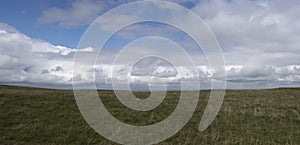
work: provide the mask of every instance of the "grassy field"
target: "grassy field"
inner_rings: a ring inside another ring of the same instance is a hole
[[[171,144],[275,144],[300,144],[300,89],[295,89],[284,88],[280,89],[258,90],[228,90],[220,112],[209,128],[200,133],[197,129],[209,95],[209,91],[201,91],[197,109],[188,124],[175,135],[160,144],[164,145]],[[83,119],[77,107],[72,91],[42,89],[23,87],[0,86],[0,144],[116,144],[95,133]],[[99,91],[100,97],[110,112],[116,117],[123,122],[135,125],[143,125],[152,124],[162,120],[168,116],[177,105],[179,92],[168,92],[166,97],[162,104],[155,109],[147,112],[140,112],[131,110],[122,105],[117,99],[112,91]],[[135,95],[140,98],[145,98],[150,94],[146,92],[136,92]]]

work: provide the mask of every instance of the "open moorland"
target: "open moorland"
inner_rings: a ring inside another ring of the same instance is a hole
[[[210,91],[201,91],[198,105],[191,120],[175,135],[160,144],[164,145],[171,144],[272,144],[300,144],[300,88],[280,88],[278,89],[254,90],[227,90],[223,105],[218,115],[212,124],[203,132],[198,131],[198,126],[209,96]],[[81,115],[76,103],[72,90],[61,90],[43,89],[26,87],[0,86],[0,144],[117,144],[106,139],[95,132],[85,121]],[[167,95],[163,102],[156,108],[150,111],[142,112],[131,110],[119,102],[112,91],[98,91],[101,99],[111,114],[123,122],[134,125],[147,125],[155,123],[165,119],[173,111],[177,104],[180,92],[173,91],[167,92]],[[147,98],[150,92],[135,92],[136,97],[141,98]]]

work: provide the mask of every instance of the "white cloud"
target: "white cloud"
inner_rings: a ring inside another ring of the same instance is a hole
[[[17,58],[12,56],[6,55],[4,55],[0,54],[0,68],[7,69],[14,69],[20,67],[21,67],[20,64],[20,60]]]
[[[223,49],[226,63],[228,64],[251,65],[257,65],[261,66],[272,65],[299,65],[300,63],[296,58],[300,58],[300,43],[299,39],[300,31],[299,27],[300,21],[295,17],[299,17],[299,6],[300,2],[296,0],[286,1],[240,1],[236,0],[230,1],[216,0],[212,0],[209,2],[200,3],[192,10],[203,17],[217,37]]]
[[[43,11],[42,15],[38,20],[39,23],[56,23],[60,26],[65,27],[70,27],[83,25],[91,23],[93,20],[99,16],[105,6],[104,1],[84,0],[75,0],[71,5],[71,7],[67,8],[60,8],[54,7]]]
[[[260,88],[286,86],[299,86],[300,82],[300,43],[299,39],[300,31],[300,21],[298,20],[300,7],[299,1],[294,0],[288,1],[241,1],[235,0],[229,1],[215,0],[199,2],[192,10],[201,16],[210,27],[217,37],[223,49],[226,65],[226,71],[229,88]],[[73,57],[76,50],[61,46],[55,46],[50,43],[30,38],[11,27],[0,22],[0,83],[6,83],[45,84],[67,85],[71,85],[72,73]],[[199,78],[202,85],[209,86],[210,79],[216,71],[206,66],[199,54],[193,51],[189,53],[197,66],[197,73],[194,72],[187,66],[182,65],[178,67],[181,70],[176,70],[167,63],[161,63],[157,60],[146,59],[137,64],[132,68],[128,66],[126,61],[116,65],[114,69],[111,63],[116,55],[111,51],[102,56],[102,63],[95,66],[97,77],[96,83],[103,85],[110,85],[111,79],[122,80],[129,79],[133,83],[146,83],[150,80],[159,78],[169,83],[177,83],[181,80],[185,80]],[[45,11],[39,21],[45,23],[57,23],[64,27],[77,26],[88,23],[94,19],[100,12],[103,8],[103,4],[97,3],[93,1],[75,1],[70,9],[65,9],[52,8]],[[144,30],[148,33],[152,34],[161,32],[165,36],[172,36],[171,29],[165,27],[153,28],[143,25],[134,25],[125,29],[117,35],[127,38],[134,38],[145,34],[131,33],[136,30]],[[84,83],[86,79],[91,77],[91,70],[92,66],[85,66],[84,63],[82,71],[73,78],[78,83]],[[167,54],[177,58],[179,62],[183,56],[173,53],[169,50],[160,50],[159,52],[163,54]],[[136,48],[132,48],[132,55],[140,53],[145,53],[148,49]],[[86,57],[89,58],[89,55],[95,55],[92,48],[87,48],[79,51],[86,51]],[[110,25],[104,29],[110,30],[114,26]],[[131,17],[122,16],[128,21]],[[75,9],[83,2],[81,10],[81,8]],[[191,25],[191,29],[198,26]],[[91,7],[91,9],[87,9],[83,7]],[[182,42],[188,44],[191,41]],[[178,74],[178,71],[185,73]],[[187,21],[185,25],[190,25]]]
[[[81,50],[72,49],[61,46],[55,46],[47,42],[31,38],[17,31],[12,32],[12,27],[1,27],[0,40],[0,83],[13,83],[34,84],[38,86],[41,84],[66,85],[71,84],[70,80],[72,77],[72,69],[74,52],[79,51],[92,51],[92,49],[88,48]]]
[[[4,30],[12,33],[16,32],[20,32],[15,28],[13,27],[8,25],[8,24],[0,22],[0,30]],[[0,33],[6,33],[4,31],[0,31]]]
[[[39,17],[38,22],[42,24],[55,23],[62,27],[74,27],[89,24],[106,11],[117,6],[131,2],[137,1],[141,1],[139,0],[115,1],[108,1],[88,0],[75,0],[71,2],[71,6],[63,8],[55,7],[50,8],[44,11],[43,12],[41,16]],[[187,2],[191,3],[195,3],[198,1],[196,0],[167,0],[179,4],[183,4]],[[122,20],[127,20],[126,16],[124,14],[123,18],[119,19],[113,19],[117,21]]]
[[[126,61],[122,61],[122,64],[110,65],[116,55],[111,52],[101,56],[103,62],[94,66],[87,66],[83,63],[84,69],[74,77],[72,73],[73,65],[73,59],[75,51],[80,51],[84,52],[87,58],[96,54],[92,48],[88,48],[80,50],[73,49],[61,46],[55,46],[49,43],[31,38],[21,33],[9,32],[2,28],[0,35],[0,80],[1,84],[12,84],[33,85],[43,87],[71,87],[72,79],[77,83],[84,84],[86,80],[91,77],[94,67],[96,71],[96,82],[100,88],[111,89],[111,79],[116,80],[121,82],[127,80],[134,84],[147,84],[151,80],[162,80],[167,83],[172,84],[177,84],[182,80],[192,80],[199,79],[202,86],[206,88],[210,85],[210,79],[216,71],[205,65],[197,65],[197,73],[193,72],[188,66],[177,66],[178,70],[169,63],[159,58],[145,58],[136,63],[132,68],[128,65]],[[300,79],[300,65],[267,65],[263,64],[257,65],[259,63],[232,65],[226,65],[227,79],[231,88],[246,88],[267,87],[274,86],[274,87],[290,85],[291,86],[299,85]],[[160,51],[160,53],[166,53],[175,57],[180,63],[181,55],[169,53],[173,51]],[[133,49],[132,52],[139,52]],[[242,59],[238,57],[234,59]],[[146,49],[143,51],[150,51]]]

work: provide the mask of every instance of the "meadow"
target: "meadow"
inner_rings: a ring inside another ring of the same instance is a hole
[[[224,99],[223,105],[218,115],[212,124],[203,132],[198,131],[198,126],[209,96],[210,91],[201,91],[198,105],[191,120],[175,135],[163,142],[159,143],[160,145],[179,144],[250,144],[300,144],[300,88],[280,88],[276,89],[252,90],[226,90],[226,95]],[[26,87],[4,86],[0,86],[0,144],[117,144],[106,139],[95,132],[85,121],[81,115],[75,101],[72,90],[63,90],[45,89]],[[134,125],[149,125],[160,121],[164,119],[173,111],[177,104],[180,92],[173,91],[167,92],[167,95],[163,102],[156,108],[150,111],[142,112],[131,110],[119,102],[112,91],[107,91],[101,90],[99,93],[101,99],[111,114],[123,122]],[[135,92],[136,97],[141,98],[147,98],[150,92]]]

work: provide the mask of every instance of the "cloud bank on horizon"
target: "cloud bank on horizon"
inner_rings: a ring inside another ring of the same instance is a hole
[[[300,43],[299,39],[300,31],[300,20],[297,19],[300,13],[300,2],[296,0],[286,1],[275,0],[273,1],[262,0],[252,1],[229,1],[221,0],[199,1],[184,0],[176,2],[182,5],[189,3],[194,3],[190,9],[201,17],[209,26],[216,36],[222,48],[226,65],[225,67],[227,75],[228,88],[241,89],[300,86]],[[54,45],[49,42],[30,37],[4,22],[0,22],[0,84],[6,84],[29,85],[34,86],[58,88],[70,88],[72,84],[72,79],[77,83],[86,84],[85,80],[91,77],[91,72],[95,69],[97,77],[96,82],[99,88],[111,89],[111,79],[122,80],[129,77],[132,84],[147,84],[150,78],[158,77],[174,87],[181,80],[198,78],[203,88],[209,88],[211,76],[216,72],[208,66],[203,55],[196,50],[191,39],[185,39],[182,34],[177,38],[177,31],[170,27],[164,25],[148,24],[136,24],[126,28],[116,34],[115,42],[119,39],[130,41],[143,36],[157,34],[167,37],[171,37],[179,43],[188,48],[191,55],[195,62],[197,72],[194,72],[183,65],[178,67],[186,73],[179,75],[172,65],[161,59],[157,58],[147,58],[140,61],[132,67],[127,65],[126,62],[114,66],[110,63],[116,55],[117,49],[111,49],[107,48],[103,53],[100,64],[93,66],[86,66],[86,69],[79,75],[73,76],[72,71],[74,54],[77,51],[85,52],[87,56],[91,55],[95,55],[95,48],[87,48],[77,49],[64,46]],[[43,11],[37,21],[40,25],[49,24],[54,24],[67,29],[71,27],[77,27],[88,24],[106,10],[108,6],[116,6],[121,4],[121,2],[103,2],[88,0],[86,1],[78,0],[73,2],[69,8],[52,7]],[[142,48],[132,48],[132,53],[137,53]],[[162,51],[160,52],[172,55],[172,51]],[[179,59],[182,57],[175,54],[173,55]],[[132,18],[124,16],[123,20]],[[111,29],[108,27],[103,29]]]

